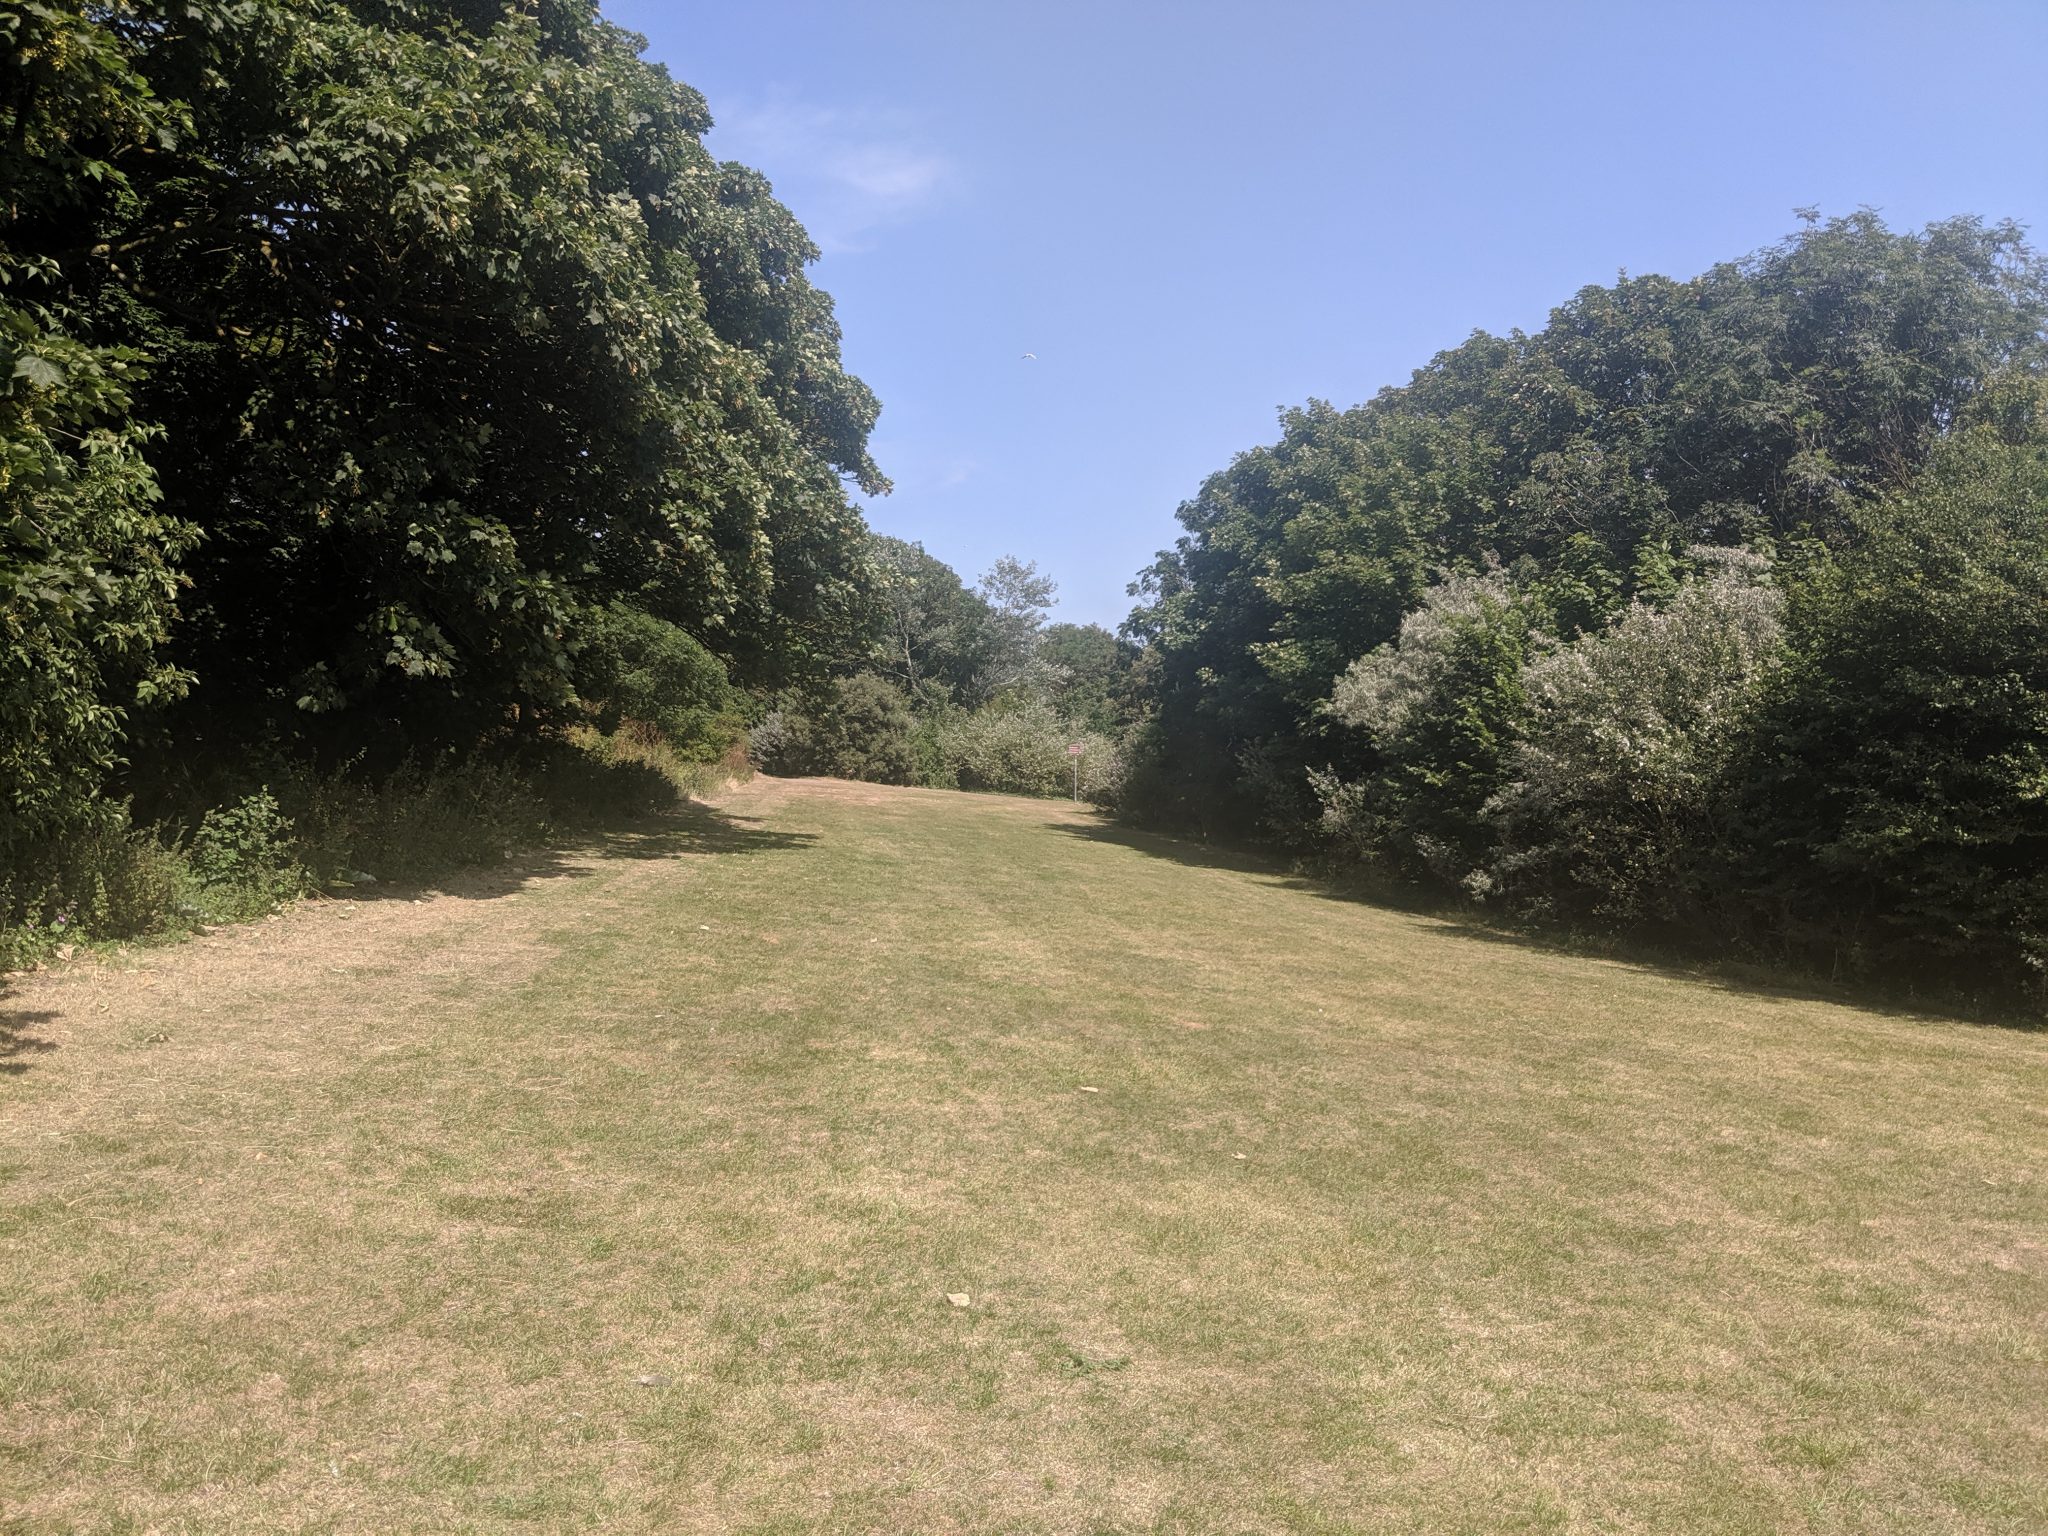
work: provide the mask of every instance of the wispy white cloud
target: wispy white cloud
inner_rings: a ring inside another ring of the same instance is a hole
[[[725,100],[717,111],[709,146],[719,157],[741,161],[761,170],[775,184],[779,198],[799,215],[821,247],[829,253],[869,249],[883,230],[912,220],[940,202],[957,179],[958,165],[905,115],[894,111],[816,106],[778,97],[759,102]]]

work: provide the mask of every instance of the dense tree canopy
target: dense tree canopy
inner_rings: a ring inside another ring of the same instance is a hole
[[[1923,476],[1856,515],[1856,539],[1797,588],[1788,613],[1789,662],[1768,703],[1743,792],[1752,843],[1750,880],[1772,922],[1796,944],[1892,974],[2006,975],[2048,995],[2048,394],[2038,380],[2012,381],[1935,453]]]
[[[137,488],[152,478],[162,502],[123,537],[168,559],[196,529],[170,660],[196,676],[195,702],[215,714],[292,725],[346,710],[351,734],[400,718],[411,732],[461,736],[566,702],[583,611],[621,598],[702,640],[744,681],[774,682],[837,652],[866,624],[862,525],[842,483],[884,488],[864,445],[876,402],[840,365],[832,305],[803,275],[816,250],[757,174],[708,155],[703,99],[638,57],[639,42],[583,5],[311,0],[8,6],[7,131],[38,154],[9,156],[5,240],[10,270],[38,308],[8,311],[17,356],[10,421],[87,407],[132,445]],[[74,407],[28,398],[93,369],[56,360],[22,328],[61,325],[76,346],[140,376]],[[34,454],[28,429],[10,424],[9,455]]]
[[[1319,402],[1284,415],[1279,443],[1243,453],[1179,511],[1186,535],[1140,578],[1130,630],[1159,653],[1159,717],[1153,796],[1162,814],[1222,828],[1305,821],[1297,797],[1306,767],[1330,762],[1364,768],[1359,741],[1316,707],[1348,664],[1389,640],[1441,566],[1527,562],[1567,626],[1597,626],[1632,596],[1670,590],[1675,561],[1688,546],[1848,539],[1857,508],[1908,479],[1989,378],[2008,366],[2039,366],[2048,281],[2017,229],[1963,218],[1904,235],[1863,214],[1810,225],[1784,243],[1686,282],[1646,276],[1583,291],[1536,334],[1478,335],[1361,407],[1341,412]]]
[[[1780,245],[1687,282],[1637,277],[1582,292],[1535,335],[1477,336],[1360,408],[1289,411],[1278,443],[1242,454],[1179,512],[1186,533],[1133,586],[1153,714],[1139,733],[1124,806],[1151,820],[1324,844],[1530,917],[1794,957],[1831,969],[1997,993],[2041,988],[2048,969],[2048,848],[2038,821],[2048,737],[2040,672],[2048,571],[2041,563],[2048,270],[2014,227],[1961,218],[1900,235],[1868,213],[1807,226]]]

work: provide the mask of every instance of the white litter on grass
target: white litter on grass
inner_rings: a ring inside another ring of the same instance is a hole
[[[947,1293],[947,1300],[954,1308],[968,1308],[971,1304],[971,1295],[967,1293]]]

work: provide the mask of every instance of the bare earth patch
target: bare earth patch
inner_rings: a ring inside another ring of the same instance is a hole
[[[431,893],[389,892],[10,985],[0,1009],[0,1528],[12,1531],[2032,1531],[2048,1526],[2048,1038],[1868,1011],[1539,950],[1326,895],[1257,864],[1122,832],[1067,804],[767,779],[670,822]]]

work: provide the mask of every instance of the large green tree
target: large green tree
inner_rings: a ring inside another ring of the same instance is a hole
[[[1348,412],[1317,404],[1285,415],[1279,442],[1241,455],[1179,510],[1185,535],[1140,578],[1130,631],[1158,654],[1158,712],[1149,764],[1137,770],[1156,811],[1220,829],[1300,821],[1306,769],[1331,764],[1353,777],[1376,767],[1367,746],[1316,708],[1346,665],[1390,640],[1435,569],[1495,558],[1547,591],[1567,631],[1597,623],[1630,597],[1670,591],[1675,554],[1694,544],[1731,545],[1809,535],[1837,545],[1853,537],[1855,510],[1909,479],[1994,372],[2040,363],[2048,278],[2016,227],[1959,219],[1899,234],[1868,213],[1808,225],[1784,243],[1684,282],[1641,276],[1582,291],[1537,334],[1476,335],[1395,388]]]
[[[803,273],[817,251],[756,173],[714,160],[700,142],[711,121],[701,97],[638,56],[642,44],[583,4],[396,0],[136,1],[68,13],[186,125],[112,159],[128,192],[85,239],[74,222],[23,219],[17,235],[53,263],[95,342],[130,346],[152,359],[136,408],[163,429],[147,451],[169,514],[201,530],[176,658],[198,675],[196,702],[237,720],[283,724],[348,711],[352,736],[396,718],[410,731],[471,735],[517,714],[531,719],[566,699],[581,613],[621,597],[698,637],[746,681],[774,682],[837,650],[864,619],[862,527],[845,485],[884,488],[864,445],[876,402],[840,365],[832,306]]]
[[[177,692],[186,679],[161,656],[180,582],[176,563],[193,530],[163,509],[146,454],[152,433],[131,408],[141,357],[132,347],[93,343],[59,255],[98,246],[131,209],[134,195],[126,170],[183,132],[180,115],[155,97],[109,29],[61,5],[0,5],[0,861],[18,862],[27,844],[62,832],[93,815],[103,775],[118,760],[129,710]]]
[[[1843,969],[1947,979],[1974,989],[2021,988],[2048,996],[2048,394],[2038,380],[2015,380],[1976,410],[1913,485],[1857,513],[1855,542],[1796,589],[1786,615],[1790,657],[1774,692],[1747,777],[1753,883],[1772,938]]]

